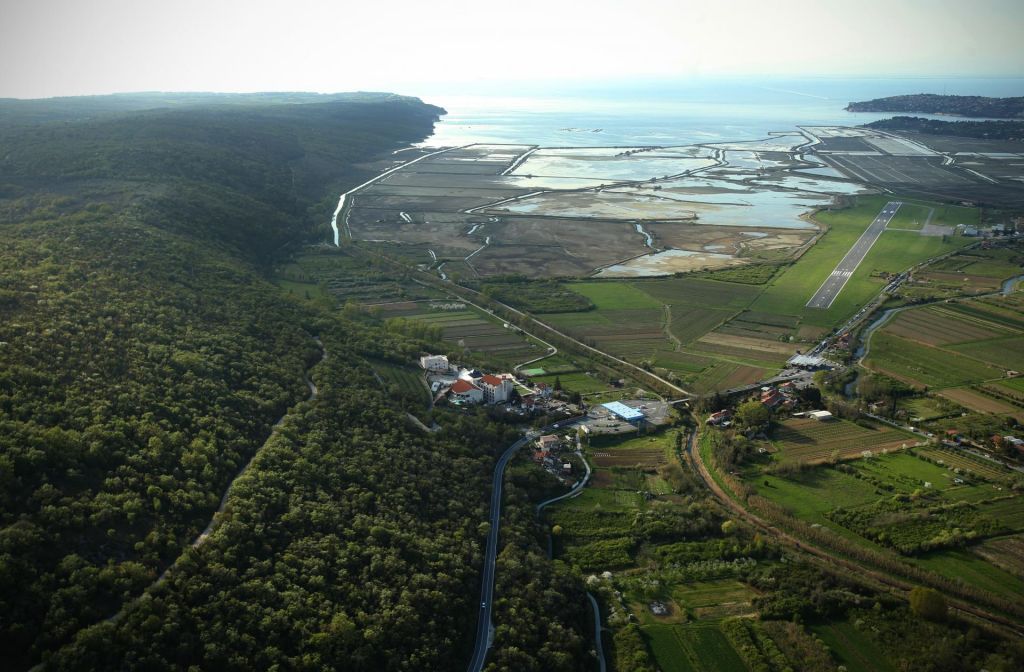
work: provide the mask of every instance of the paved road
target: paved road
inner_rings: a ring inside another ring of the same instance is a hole
[[[898,201],[887,203],[869,226],[844,257],[806,305],[809,308],[826,309],[830,307],[845,285],[902,204]]]
[[[491,621],[495,571],[502,498],[502,491],[504,470],[518,449],[536,437],[535,433],[530,433],[509,446],[499,459],[494,470],[490,508],[490,526],[483,568],[481,594],[475,645],[468,672],[479,672],[483,669],[487,653],[491,644],[493,626]]]

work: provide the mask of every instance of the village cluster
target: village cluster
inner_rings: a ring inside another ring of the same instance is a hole
[[[506,405],[523,414],[539,411],[561,410],[568,413],[573,410],[568,405],[552,399],[553,390],[544,382],[528,387],[528,381],[517,377],[511,373],[485,373],[476,369],[461,367],[453,363],[444,355],[424,355],[418,361],[425,374],[435,404],[445,400],[454,405]]]

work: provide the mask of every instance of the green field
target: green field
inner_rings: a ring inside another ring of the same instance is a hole
[[[898,449],[917,443],[917,439],[906,433],[883,424],[867,427],[844,420],[818,421],[806,418],[791,418],[778,423],[772,433],[772,443],[777,449],[772,459],[781,462],[804,462],[810,464],[818,463],[835,458],[843,459],[861,456],[866,450],[875,453]]]
[[[661,309],[661,303],[646,293],[627,283],[615,282],[573,282],[565,285],[573,291],[587,297],[594,303],[598,310],[619,310],[648,308]]]
[[[566,373],[550,374],[532,377],[531,381],[535,383],[543,382],[554,387],[556,382],[560,383],[563,389],[569,392],[577,392],[581,394],[591,394],[605,392],[611,390],[610,386],[600,378],[593,375],[589,375],[584,372],[575,371]]]
[[[848,317],[882,288],[886,281],[874,275],[881,271],[893,273],[901,271],[919,262],[970,243],[970,239],[960,238],[923,237],[914,232],[887,231],[882,234],[834,302],[828,310],[805,309],[805,305],[886,203],[897,198],[888,196],[858,196],[854,208],[817,213],[816,220],[829,228],[828,232],[796,262],[774,280],[751,307],[757,311],[785,315],[802,316],[806,323],[829,327]]]
[[[818,635],[831,650],[836,658],[851,672],[897,672],[877,644],[867,634],[858,630],[850,622],[839,622],[826,625],[813,626],[812,631]]]
[[[390,362],[379,360],[371,360],[371,366],[387,388],[395,390],[399,396],[403,396],[422,408],[427,408],[430,402],[430,394],[425,382],[423,370],[409,366],[403,366]]]
[[[643,626],[642,630],[660,668],[665,672],[747,672],[747,667],[721,631],[710,625],[658,625]]]
[[[864,363],[868,368],[882,372],[912,384],[937,388],[956,387],[1001,377],[1004,371],[985,363],[946,349],[928,346],[888,333],[884,327],[872,334],[870,352]]]
[[[946,549],[911,559],[914,564],[937,573],[954,578],[994,593],[1004,595],[1008,593],[1024,598],[1024,581],[977,556],[966,550],[958,549]]]

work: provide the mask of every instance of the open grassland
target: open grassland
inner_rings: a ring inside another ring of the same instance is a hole
[[[821,467],[782,477],[775,475],[756,475],[759,494],[783,506],[799,518],[822,524],[827,522],[823,515],[837,506],[853,507],[872,502],[878,497],[875,486],[865,481],[837,470]]]
[[[659,625],[644,626],[643,631],[657,663],[664,672],[747,672],[747,667],[722,632],[716,627],[710,624],[688,625]]]
[[[812,626],[812,629],[830,649],[841,664],[850,672],[896,672],[894,667],[885,656],[879,646],[864,632],[857,629],[849,622],[843,621],[821,625]]]
[[[882,288],[887,280],[877,275],[881,272],[896,273],[924,260],[956,249],[972,241],[965,238],[924,237],[913,231],[886,231],[879,238],[830,308],[826,310],[805,309],[805,305],[838,263],[867,228],[884,205],[894,198],[887,196],[858,196],[854,208],[820,212],[814,218],[829,228],[828,232],[796,262],[775,278],[752,306],[757,311],[783,315],[802,316],[806,323],[823,327],[831,327],[852,314]]]
[[[977,501],[1005,495],[990,483],[984,482],[971,483],[969,479],[961,478],[965,483],[956,483],[957,479],[965,475],[955,471],[951,465],[934,463],[911,454],[901,452],[893,453],[868,460],[861,460],[851,463],[860,473],[891,485],[894,492],[912,493],[916,491],[925,491],[940,492],[944,498],[962,501]],[[920,453],[924,449],[914,449]]]
[[[903,203],[887,225],[887,229],[891,230],[895,229],[900,230],[920,230],[928,219],[930,212],[930,208],[926,206],[909,202],[903,202]]]
[[[772,457],[780,462],[802,462],[810,464],[824,462],[835,457],[841,459],[861,456],[866,450],[875,453],[898,449],[916,443],[916,439],[901,431],[885,426],[870,428],[841,420],[821,422],[804,418],[791,418],[780,423],[774,432],[773,442],[778,450]]]

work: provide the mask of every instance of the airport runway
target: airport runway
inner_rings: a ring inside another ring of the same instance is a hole
[[[869,226],[844,257],[806,305],[810,308],[825,309],[829,308],[897,211],[903,202],[888,202]]]

